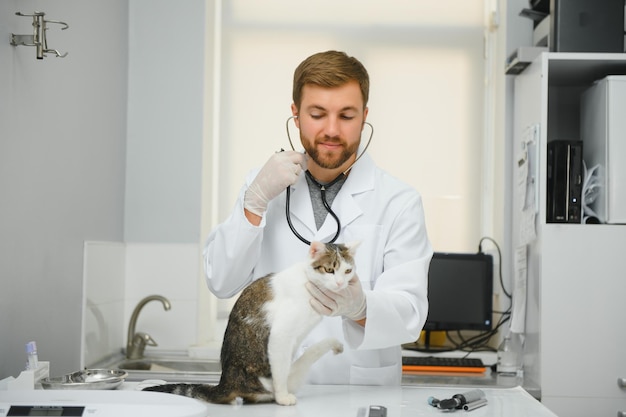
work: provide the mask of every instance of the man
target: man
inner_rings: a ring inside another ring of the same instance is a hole
[[[363,154],[359,150],[368,112],[369,79],[367,71],[358,60],[342,52],[328,51],[310,56],[299,65],[294,74],[292,114],[305,152],[287,151],[273,154],[260,170],[249,174],[232,215],[210,233],[204,252],[207,282],[211,291],[219,297],[231,297],[252,281],[269,273],[279,271],[306,258],[308,246],[304,241],[330,241],[339,232],[337,242],[361,241],[356,253],[356,277],[344,291],[334,293],[310,286],[311,306],[325,317],[303,342],[296,355],[300,354],[309,346],[325,337],[335,337],[344,343],[345,349],[341,355],[326,355],[311,367],[307,383],[335,384],[396,385],[401,381],[401,344],[417,340],[427,315],[427,276],[432,250],[426,232],[421,197],[414,189],[378,168],[367,153]],[[291,227],[286,216],[286,204],[288,204]],[[337,220],[327,211],[326,204],[335,213]]]

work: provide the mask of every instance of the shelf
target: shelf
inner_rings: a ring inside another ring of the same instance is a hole
[[[590,85],[595,81],[604,77],[608,74],[626,74],[626,54],[612,53],[548,53],[548,82],[549,86],[573,86],[577,87]]]
[[[526,274],[525,359],[525,384],[531,381],[538,386],[542,399],[558,415],[566,415],[572,398],[585,398],[584,404],[580,403],[576,415],[615,415],[626,400],[626,393],[616,382],[618,377],[626,377],[626,359],[621,348],[626,344],[626,333],[615,330],[621,328],[620,316],[614,313],[621,304],[626,288],[623,272],[626,268],[626,258],[622,253],[626,243],[626,230],[621,224],[546,223],[547,169],[547,143],[552,140],[581,140],[581,96],[594,82],[608,75],[626,75],[626,54],[600,53],[544,53],[515,79],[514,149],[524,149],[528,127],[536,127],[538,131],[536,164],[538,211],[533,221],[537,237],[527,245],[525,268],[519,271]],[[583,348],[592,346],[602,349],[589,372],[590,378],[579,379],[580,369],[571,366]],[[517,244],[526,224],[522,212],[513,210],[512,243]],[[522,207],[524,195],[513,196],[513,207]],[[585,335],[578,346],[571,347],[571,343],[582,331]],[[515,167],[520,157],[516,154],[510,166]],[[600,405],[604,412],[597,411]]]

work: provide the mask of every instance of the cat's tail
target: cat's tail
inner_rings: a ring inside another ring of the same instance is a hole
[[[220,385],[216,385],[181,383],[173,383],[148,387],[143,389],[143,391],[147,391],[160,392],[174,394],[201,400],[212,403],[223,404],[235,404],[236,400],[236,396],[224,391]]]
[[[143,389],[143,391],[148,391],[168,393],[184,396],[216,404],[229,404],[236,405],[242,403],[255,403],[272,401],[274,396],[266,391],[256,392],[239,392],[225,387],[221,384],[216,385],[181,383],[173,383],[148,387]]]

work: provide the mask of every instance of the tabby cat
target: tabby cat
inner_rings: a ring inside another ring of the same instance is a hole
[[[224,337],[221,353],[222,374],[219,383],[214,386],[203,384],[171,384],[149,387],[143,390],[173,393],[214,403],[235,404],[240,397],[244,403],[275,402],[281,405],[293,405],[297,402],[294,393],[302,384],[310,366],[329,350],[339,355],[343,350],[343,345],[335,338],[328,338],[320,341],[307,349],[303,355],[294,361],[294,353],[306,335],[320,322],[322,317],[310,305],[310,295],[305,287],[306,282],[310,281],[319,287],[337,291],[346,287],[355,273],[354,255],[357,244],[336,244],[313,242],[310,246],[308,259],[279,272],[254,281],[244,289],[232,309]]]

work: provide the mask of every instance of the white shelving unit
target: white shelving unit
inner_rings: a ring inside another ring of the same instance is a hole
[[[514,149],[521,149],[525,129],[534,126],[538,128],[538,201],[536,223],[537,237],[527,247],[527,280],[526,339],[524,354],[525,382],[529,389],[540,391],[542,402],[559,416],[611,416],[626,415],[626,390],[617,382],[626,376],[626,325],[622,308],[626,299],[626,225],[560,224],[546,222],[546,152],[549,139],[580,139],[580,96],[594,81],[610,74],[626,74],[626,54],[586,53],[544,53],[515,78]],[[521,212],[517,210],[513,213],[512,248],[519,247]],[[520,207],[520,197],[514,192],[513,207]],[[519,155],[515,152],[511,167],[516,167]]]

